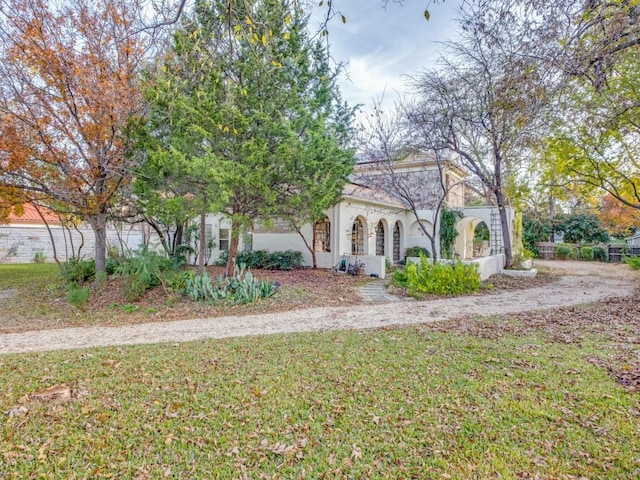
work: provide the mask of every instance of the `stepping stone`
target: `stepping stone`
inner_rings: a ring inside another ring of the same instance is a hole
[[[358,290],[363,299],[367,303],[384,303],[397,302],[401,301],[399,298],[387,292],[386,287],[386,280],[375,280],[359,287]]]

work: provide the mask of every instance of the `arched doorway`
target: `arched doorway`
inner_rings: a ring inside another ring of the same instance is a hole
[[[376,237],[376,255],[381,256],[385,256],[385,236],[384,225],[381,219],[377,224],[375,229]]]
[[[481,257],[486,256],[490,254],[490,231],[488,227],[484,221],[481,221],[475,225],[473,236],[473,257]]]
[[[399,262],[401,258],[401,231],[400,222],[396,222],[394,226],[393,233],[393,262]]]
[[[361,217],[357,217],[354,221],[352,226],[352,230],[351,243],[352,243],[351,250],[352,255],[364,255],[364,240],[365,234],[364,223]]]

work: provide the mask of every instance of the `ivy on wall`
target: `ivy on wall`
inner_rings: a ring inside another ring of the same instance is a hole
[[[458,232],[456,226],[458,219],[462,218],[462,212],[444,207],[441,212],[439,232],[440,234],[440,242],[441,258],[453,258],[453,249],[455,241],[458,235]]]

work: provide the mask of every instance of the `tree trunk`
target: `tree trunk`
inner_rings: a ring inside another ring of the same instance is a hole
[[[549,218],[551,222],[553,226],[553,220],[556,214],[556,205],[555,198],[552,194],[549,197]],[[554,242],[554,231],[552,227],[549,240],[550,242]]]
[[[206,217],[206,213],[201,213],[200,218],[200,235],[199,242],[198,265],[198,272],[202,275],[205,271],[205,261],[206,239],[206,223],[205,225]]]
[[[511,268],[513,261],[511,243],[511,239],[509,227],[509,221],[507,217],[507,212],[504,203],[504,198],[501,191],[497,190],[495,193],[497,203],[499,211],[505,257],[505,268]]]
[[[299,227],[295,223],[291,223],[293,227],[302,239],[306,247],[309,251],[312,257],[312,261],[313,269],[317,269],[316,253],[315,251],[316,235],[315,228],[312,227],[312,244],[310,245],[307,240],[302,233]]]
[[[70,235],[72,251],[73,251],[73,255],[76,259],[81,257],[81,251],[84,245],[84,234],[82,233],[78,227],[78,223],[77,222],[73,222],[73,224],[74,228],[79,235],[80,239],[80,244],[78,248],[76,253],[74,244],[73,243],[71,237],[71,233]]]
[[[225,276],[231,276],[234,271],[235,262],[238,251],[239,237],[239,225],[236,220],[232,220],[230,236],[229,248],[228,253],[228,258],[225,270]]]
[[[176,223],[176,230],[174,234],[172,248],[172,252],[171,256],[176,258],[178,249],[182,244],[183,234],[185,226],[185,222],[181,223]]]
[[[107,213],[100,213],[90,218],[89,221],[94,232],[95,240],[95,268],[96,274],[101,273],[106,273],[106,233]]]
[[[59,268],[63,268],[62,267],[57,255],[57,251],[55,241],[49,223],[48,223],[38,207],[34,205],[36,211],[45,225],[49,235],[52,247],[54,261],[55,261]],[[63,238],[64,236],[64,229],[63,231]]]

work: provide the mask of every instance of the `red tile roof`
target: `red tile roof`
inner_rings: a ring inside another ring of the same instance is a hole
[[[23,212],[21,215],[17,215],[12,211],[9,215],[8,219],[10,224],[12,223],[33,224],[43,224],[43,222],[35,207],[31,204],[23,204]],[[58,215],[50,210],[43,207],[39,207],[40,211],[45,219],[48,223],[60,223],[60,219]]]

